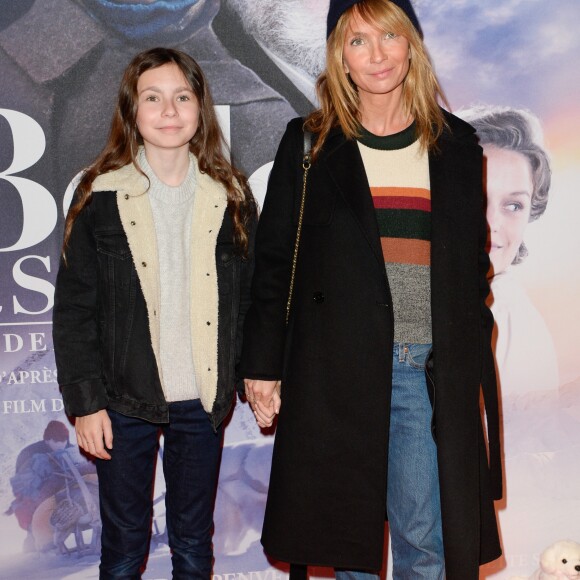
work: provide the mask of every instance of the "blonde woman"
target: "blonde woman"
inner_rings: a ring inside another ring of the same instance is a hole
[[[334,566],[339,577],[375,578],[381,568],[385,511],[390,525],[394,578],[476,580],[479,565],[501,555],[493,501],[502,495],[496,386],[491,344],[493,319],[484,301],[488,293],[485,219],[482,194],[482,152],[469,125],[438,107],[439,88],[426,54],[415,13],[407,0],[332,0],[328,12],[327,67],[317,82],[321,107],[305,120],[292,120],[277,152],[257,236],[253,302],[246,319],[241,371],[246,380],[246,393],[261,426],[268,426],[279,415],[262,541],[271,557],[297,564]],[[285,320],[302,186],[303,127],[315,134],[289,320]],[[489,459],[478,405],[482,388],[487,408]]]

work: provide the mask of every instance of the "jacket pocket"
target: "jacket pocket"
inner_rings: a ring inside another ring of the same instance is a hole
[[[234,268],[236,261],[240,259],[235,252],[234,243],[218,243],[216,247],[216,261],[218,281],[218,287],[219,295],[227,295],[231,294],[234,280]]]
[[[130,258],[131,255],[127,239],[124,233],[118,233],[113,232],[109,233],[97,233],[97,251],[102,254],[123,260]]]

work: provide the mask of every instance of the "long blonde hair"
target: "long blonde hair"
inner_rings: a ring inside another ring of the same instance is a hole
[[[434,73],[423,42],[417,30],[403,11],[389,0],[362,0],[345,11],[341,16],[327,41],[326,68],[317,80],[317,92],[321,107],[309,115],[305,122],[305,128],[319,135],[312,152],[314,160],[320,151],[329,132],[334,126],[340,126],[347,138],[352,139],[359,137],[360,127],[360,100],[357,89],[345,72],[343,64],[343,46],[350,22],[354,15],[358,15],[369,24],[378,26],[382,30],[403,36],[408,40],[412,56],[408,73],[404,79],[402,102],[404,112],[414,118],[416,125],[416,132],[422,149],[434,149],[436,141],[447,124],[438,103],[438,98],[447,103]]]
[[[207,81],[197,62],[184,52],[169,48],[152,48],[136,55],[126,69],[121,83],[108,139],[102,152],[83,174],[77,189],[78,199],[67,215],[64,234],[63,255],[69,241],[75,219],[86,205],[90,204],[92,199],[92,185],[97,176],[120,168],[130,163],[136,164],[137,147],[144,143],[138,131],[136,121],[138,100],[137,89],[138,78],[145,72],[167,64],[176,64],[190,85],[199,103],[199,127],[189,144],[190,151],[196,156],[200,170],[224,186],[227,192],[228,209],[233,221],[235,247],[246,257],[248,249],[248,224],[256,213],[256,205],[245,176],[232,165],[222,152],[223,136],[218,123]]]

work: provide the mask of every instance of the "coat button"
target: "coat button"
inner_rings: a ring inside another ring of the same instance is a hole
[[[142,264],[143,267],[146,267],[147,265],[147,263],[143,261]]]
[[[313,293],[313,299],[315,303],[319,304],[324,302],[325,298],[324,294],[322,292],[318,291]]]
[[[127,194],[125,194],[124,197],[125,200],[128,200],[129,199],[129,195]]]

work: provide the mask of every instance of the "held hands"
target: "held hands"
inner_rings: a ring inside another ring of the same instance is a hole
[[[262,428],[270,427],[273,423],[275,416],[279,413],[281,404],[281,381],[269,381],[250,379],[244,379],[246,397],[249,402],[253,410],[259,427]]]
[[[113,436],[111,424],[107,411],[103,409],[95,413],[88,415],[76,418],[75,424],[75,428],[78,445],[86,452],[100,459],[110,460],[112,456],[106,451],[113,448]]]

